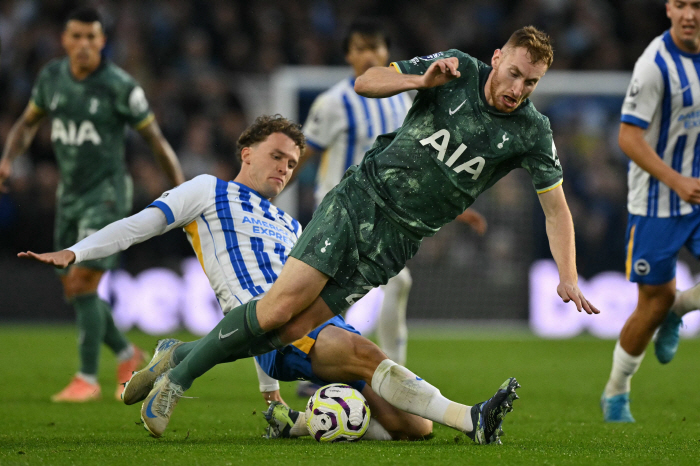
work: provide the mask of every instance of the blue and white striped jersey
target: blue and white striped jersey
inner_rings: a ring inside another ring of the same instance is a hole
[[[313,104],[303,129],[308,145],[323,152],[316,179],[315,201],[317,206],[326,194],[341,181],[343,175],[349,166],[359,164],[365,153],[370,149],[378,135],[392,132],[400,127],[412,103],[410,97],[405,93],[387,98],[377,99],[366,98],[359,95],[354,91],[354,77],[342,81],[317,97]]]
[[[666,32],[652,41],[636,63],[631,81],[623,104],[621,121],[638,126],[645,129],[645,139],[667,165],[686,176],[700,177],[700,54],[690,54],[679,50],[672,40],[670,33]],[[670,217],[688,214],[700,207],[681,200],[677,194],[631,161],[628,173],[628,209],[631,214],[652,217]]]
[[[178,227],[183,227],[224,313],[267,292],[279,275],[291,249],[301,234],[300,223],[253,190],[236,182],[227,182],[210,175],[200,175],[165,193],[148,207],[158,207],[165,215],[169,230]]]

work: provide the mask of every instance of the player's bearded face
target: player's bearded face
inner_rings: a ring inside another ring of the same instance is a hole
[[[250,147],[244,148],[241,153],[242,165],[240,175],[236,179],[253,189],[268,199],[277,196],[287,184],[291,177],[294,169],[298,163],[300,151],[292,139],[282,133],[273,133],[264,140]]]
[[[71,63],[82,69],[94,69],[100,64],[101,52],[105,45],[105,38],[100,22],[86,23],[75,20],[71,20],[67,24],[62,36],[62,44],[70,59]]]
[[[683,52],[694,53],[700,52],[700,0],[671,0],[666,3],[667,16],[671,21],[671,34],[675,42]]]
[[[529,57],[527,49],[521,47],[503,51],[497,50],[492,60],[493,70],[490,81],[488,100],[491,105],[501,112],[509,113],[517,109],[520,105],[534,90],[547,69],[547,65],[541,62],[536,64],[531,63]]]

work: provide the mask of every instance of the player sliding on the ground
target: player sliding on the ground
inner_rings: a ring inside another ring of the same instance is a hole
[[[108,226],[66,250],[46,254],[20,253],[20,257],[30,257],[58,267],[111,254],[177,227],[184,228],[225,314],[239,301],[246,302],[270,289],[287,259],[288,252],[297,241],[300,230],[298,222],[271,204],[268,199],[279,194],[289,180],[304,145],[304,137],[295,125],[280,117],[260,117],[238,140],[242,165],[241,172],[233,182],[228,183],[207,175],[202,175],[166,193],[142,212]],[[307,379],[317,383],[352,382],[367,398],[378,424],[373,426],[367,438],[384,439],[414,439],[426,437],[432,430],[430,419],[460,430],[478,443],[498,442],[503,417],[512,407],[518,385],[514,378],[508,379],[491,399],[472,407],[446,400],[436,388],[387,358],[376,345],[361,336],[338,315],[280,352],[274,351],[257,358],[267,375],[283,380]],[[166,375],[157,379],[186,358],[193,349],[212,343],[204,339],[187,343],[169,339],[159,342],[153,359],[143,370],[134,374],[124,390],[124,402],[129,405],[143,400],[152,389],[158,390],[169,381]],[[178,397],[158,399],[150,397],[141,409],[143,423],[153,435],[160,436],[167,424],[152,424],[170,410]],[[279,387],[269,380],[260,383],[274,393]],[[218,331],[217,340],[224,340],[234,333]],[[267,401],[282,401],[277,391]]]

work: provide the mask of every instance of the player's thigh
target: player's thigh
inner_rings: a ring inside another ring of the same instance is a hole
[[[431,421],[398,409],[393,406],[376,394],[368,384],[363,388],[362,393],[366,399],[370,409],[371,417],[378,421],[392,436],[396,440],[418,440],[424,438],[432,433],[433,423]]]
[[[358,334],[332,325],[328,325],[320,331],[312,348],[309,355],[314,373],[323,380],[346,382],[361,380],[370,383],[377,366],[387,357],[376,344]]]
[[[80,264],[69,268],[68,273],[60,277],[64,288],[64,292],[67,298],[72,298],[76,296],[95,293],[99,285],[101,278],[105,271],[103,270],[84,267]]]
[[[692,235],[692,231],[689,227],[688,219],[682,217],[658,218],[629,215],[627,232],[626,261],[626,274],[628,279],[633,282],[645,285],[663,285],[675,278],[676,266],[679,251]]]
[[[279,337],[284,344],[289,344],[303,337],[313,330],[334,317],[333,313],[321,298],[317,298],[310,306],[295,316],[285,324],[278,330]]]
[[[289,322],[292,318],[313,305],[328,280],[325,274],[305,263],[292,257],[289,257],[278,278],[266,295],[259,301],[256,307],[256,313],[260,326],[265,330],[275,329]]]
[[[691,229],[692,227],[692,232],[685,245],[688,249],[694,256],[696,259],[700,259],[700,208],[698,211],[693,213],[688,216],[688,222]]]
[[[659,324],[665,317],[675,298],[676,288],[676,281],[675,278],[666,283],[657,285],[652,285],[638,284],[638,303],[635,312],[636,316]]]

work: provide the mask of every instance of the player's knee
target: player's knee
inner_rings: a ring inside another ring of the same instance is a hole
[[[378,365],[387,358],[384,352],[375,344],[369,340],[354,334],[347,332],[350,337],[345,345],[352,357],[354,367],[362,374],[365,381],[369,382],[374,374]],[[356,336],[359,338],[352,338]]]
[[[95,274],[90,271],[84,271],[73,271],[63,280],[64,292],[67,298],[71,298],[85,294],[94,293],[99,283],[99,276],[96,277]]]
[[[415,422],[411,424],[411,432],[409,432],[409,440],[421,440],[427,437],[432,434],[433,428],[433,421],[426,419],[417,417]]]
[[[393,278],[401,288],[410,288],[412,285],[412,277],[407,267],[405,267],[400,273]]]
[[[658,286],[644,285],[639,287],[639,306],[644,311],[652,316],[655,316],[663,319],[675,300],[675,288],[668,286]]]

